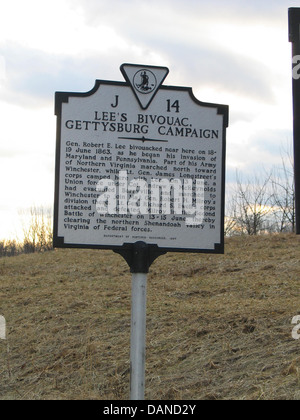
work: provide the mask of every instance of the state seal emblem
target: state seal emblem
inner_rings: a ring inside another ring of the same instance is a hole
[[[153,72],[149,70],[143,69],[141,69],[135,74],[133,82],[136,89],[141,93],[146,94],[150,93],[154,91],[157,85],[157,81],[155,76]]]

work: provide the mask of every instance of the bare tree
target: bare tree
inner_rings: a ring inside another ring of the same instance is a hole
[[[29,221],[23,224],[23,248],[25,253],[37,252],[46,251],[52,249],[52,240],[53,236],[52,229],[52,211],[48,208],[46,209],[42,207],[31,207],[29,212],[30,216]]]
[[[271,174],[264,176],[254,176],[253,179],[242,180],[241,176],[237,172],[237,182],[235,195],[233,197],[233,205],[232,216],[235,223],[235,231],[236,231],[242,234],[255,235],[272,230],[272,219],[271,215],[273,210],[272,193],[270,190],[270,184]]]
[[[295,194],[294,171],[294,165],[291,153],[286,152],[286,156],[282,156],[282,166],[273,171],[272,186],[273,193],[272,194],[273,210],[274,218],[276,222],[278,232],[289,232],[287,231],[295,232],[296,226],[295,203]]]
[[[230,198],[226,200],[225,221],[224,230],[225,236],[232,236],[237,235],[241,233],[239,230],[236,214],[237,214],[236,205],[236,198],[235,191],[232,196],[230,193]]]

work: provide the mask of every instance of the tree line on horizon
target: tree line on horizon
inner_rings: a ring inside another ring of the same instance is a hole
[[[53,249],[53,239],[52,216],[52,209],[41,207],[30,207],[28,216],[26,211],[21,212],[26,214],[26,219],[29,217],[29,221],[22,223],[23,227],[23,237],[21,240],[11,239],[6,239],[0,240],[0,257],[11,256],[15,256],[21,254],[25,254],[48,251]]]

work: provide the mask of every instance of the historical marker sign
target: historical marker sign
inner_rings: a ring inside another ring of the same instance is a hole
[[[126,82],[117,82],[97,80],[94,88],[86,93],[57,92],[55,100],[55,110],[57,118],[56,184],[55,195],[54,247],[76,247],[120,249],[126,244],[133,244],[140,241],[150,245],[156,245],[163,251],[209,252],[222,253],[224,246],[225,141],[228,122],[228,106],[201,102],[194,97],[191,88],[168,86],[162,84],[170,71],[164,67],[125,64],[120,67]]]

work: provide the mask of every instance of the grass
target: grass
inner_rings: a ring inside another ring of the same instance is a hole
[[[225,255],[168,254],[159,258],[152,266],[148,279],[146,380],[146,399],[242,400],[275,399],[300,400],[300,342],[292,339],[292,318],[300,313],[299,292],[300,270],[299,238],[293,235],[227,238]],[[0,400],[27,400],[128,399],[130,370],[129,357],[130,340],[131,278],[128,267],[121,257],[109,251],[75,250],[67,249],[38,254],[32,254],[0,259],[0,314],[7,319],[7,340],[0,340]]]

